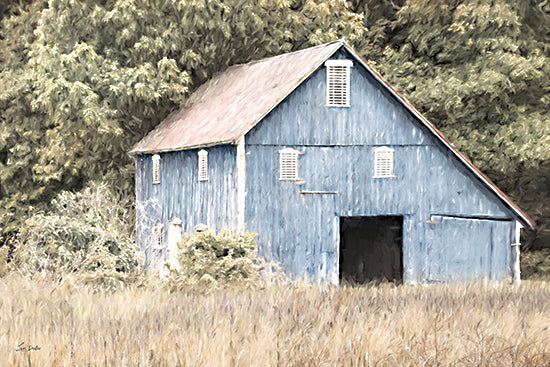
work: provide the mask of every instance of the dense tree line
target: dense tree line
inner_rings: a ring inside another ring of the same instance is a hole
[[[45,204],[61,190],[79,190],[95,179],[105,180],[122,189],[132,189],[133,164],[126,151],[210,76],[232,65],[315,45],[343,37],[439,128],[477,165],[538,222],[537,231],[528,235],[533,246],[550,245],[550,124],[548,111],[550,102],[550,39],[550,6],[546,0],[450,0],[255,0],[88,0],[0,1],[0,214],[14,213],[11,230],[29,213],[29,207],[46,209]]]

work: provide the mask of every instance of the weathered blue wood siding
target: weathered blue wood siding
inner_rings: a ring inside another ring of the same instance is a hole
[[[218,230],[237,227],[236,151],[236,147],[231,145],[224,145],[204,149],[208,152],[208,169],[209,181],[198,181],[198,149],[173,152],[160,153],[161,160],[160,167],[161,182],[157,184],[152,184],[152,164],[151,155],[139,155],[136,159],[136,241],[146,255],[146,265],[150,262],[150,252],[154,244],[153,226],[157,223],[164,225],[166,238],[167,222],[175,217],[183,220],[182,229],[189,232],[198,224],[203,223],[210,229]]]
[[[510,210],[466,168],[398,102],[358,65],[351,70],[351,108],[325,107],[326,69],[322,67],[316,71],[245,136],[246,166],[246,195],[244,203],[244,220],[246,229],[258,232],[257,240],[261,256],[279,261],[289,273],[315,281],[339,283],[339,217],[389,215],[403,217],[403,261],[405,282],[439,282],[481,280],[501,280],[509,275],[512,258],[510,244],[515,241],[516,225]],[[158,223],[165,226],[174,216],[183,220],[183,231],[189,231],[200,222],[215,230],[238,227],[237,148],[231,144],[208,148],[209,182],[198,182],[198,149],[161,153],[161,184],[152,184],[151,155],[139,155],[136,159],[136,239],[150,262],[154,242],[153,227]],[[302,184],[279,180],[279,149],[291,147],[304,152],[300,155],[299,172]],[[373,148],[387,146],[394,149],[394,178],[373,178]],[[335,58],[352,58],[340,50]],[[322,194],[301,194],[300,191],[326,192]]]
[[[472,281],[484,279],[499,280],[509,275],[510,255],[510,243],[512,243],[512,222],[508,221],[480,220],[474,220],[440,216],[433,216],[437,224],[425,226],[426,242],[430,244],[423,266],[426,270],[428,282],[444,282],[453,281],[458,273],[463,280]]]
[[[400,215],[404,216],[403,233],[404,281],[440,281],[482,279],[501,279],[510,273],[510,244],[513,240],[514,223],[508,209],[466,169],[455,159],[398,103],[359,67],[351,68],[351,108],[325,107],[326,71],[322,66],[246,135],[247,169],[246,228],[260,233],[257,239],[261,255],[280,262],[287,271],[302,277],[338,283],[339,216]],[[299,172],[305,183],[299,185],[290,181],[278,181],[279,149],[291,147],[305,152],[300,157]],[[394,149],[394,178],[373,178],[373,148],[384,145]],[[336,191],[338,194],[300,194],[299,191]],[[436,224],[428,224],[427,220],[437,222],[434,215],[445,219]],[[465,217],[461,219],[450,219],[446,217]]]

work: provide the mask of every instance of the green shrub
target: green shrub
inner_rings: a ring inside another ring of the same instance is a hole
[[[535,251],[523,252],[521,255],[521,263],[520,261],[522,278],[550,278],[550,249],[546,248],[544,249]]]
[[[265,260],[257,255],[257,248],[254,238],[257,234],[247,232],[243,234],[226,230],[218,233],[211,231],[200,232],[191,237],[187,233],[178,245],[180,251],[179,260],[181,268],[176,273],[176,279],[180,284],[201,283],[210,285],[217,284],[240,283],[257,284],[260,279],[265,279],[268,271],[274,269],[278,272],[274,264],[266,264]]]
[[[77,193],[61,192],[51,203],[49,212],[33,214],[26,222],[25,231],[20,234],[14,253],[14,266],[22,275],[32,277],[38,276],[51,277],[63,281],[69,277],[85,283],[101,284],[111,288],[119,286],[127,278],[134,275],[139,269],[138,255],[133,241],[129,210],[132,201],[128,198],[118,198],[104,185],[95,184]]]

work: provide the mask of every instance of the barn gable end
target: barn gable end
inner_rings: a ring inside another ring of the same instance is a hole
[[[406,281],[448,281],[451,276],[443,277],[439,268],[432,265],[444,262],[447,248],[455,248],[459,258],[473,258],[479,251],[475,242],[465,245],[463,239],[445,238],[444,249],[441,236],[445,236],[435,219],[445,216],[445,229],[450,217],[468,221],[465,226],[474,238],[498,226],[503,236],[493,240],[502,244],[494,251],[500,263],[485,264],[479,269],[466,264],[460,265],[466,278],[487,271],[489,278],[500,278],[507,273],[511,259],[509,255],[514,215],[506,205],[451,154],[448,149],[358,64],[351,70],[351,108],[325,107],[325,68],[320,67],[246,135],[247,169],[246,226],[259,232],[258,243],[277,244],[276,250],[260,246],[263,255],[277,260],[301,276],[337,280],[339,275],[340,218],[354,217],[403,216],[403,274]],[[287,146],[302,151],[299,163],[301,180],[297,183],[279,181],[277,151]],[[374,149],[383,146],[395,149],[395,178],[374,178]],[[344,50],[335,53],[334,58],[351,58]],[[274,226],[285,231],[272,231]],[[459,280],[458,273],[453,278]]]

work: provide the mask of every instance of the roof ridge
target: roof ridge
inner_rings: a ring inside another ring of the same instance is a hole
[[[294,56],[297,54],[319,48],[326,47],[332,44],[338,43],[347,44],[344,40],[340,39],[338,40],[332,41],[319,45],[305,48],[298,50],[293,51],[272,56],[258,60],[252,60],[246,63],[236,64],[228,68],[234,68],[244,66],[249,66],[265,62],[272,61],[273,59],[282,58],[290,56]]]

